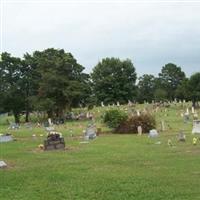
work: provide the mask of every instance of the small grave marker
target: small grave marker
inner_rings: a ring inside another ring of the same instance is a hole
[[[3,161],[0,160],[0,168],[4,168],[7,167],[7,164]]]

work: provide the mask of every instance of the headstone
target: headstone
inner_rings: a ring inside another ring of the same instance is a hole
[[[172,142],[169,138],[168,141],[168,146],[172,146]]]
[[[101,105],[101,107],[104,107],[104,102],[102,100]]]
[[[6,142],[13,141],[12,135],[10,134],[0,134],[0,143]]]
[[[140,116],[140,112],[141,111],[137,110],[137,116]]]
[[[49,127],[50,126],[52,126],[53,125],[51,119],[52,118],[48,118]]]
[[[196,134],[194,133],[200,134],[200,120],[195,120],[194,119],[193,124],[192,134]]]
[[[189,120],[189,113],[186,112],[184,115],[184,121],[186,124]]]
[[[193,116],[196,121],[198,118],[198,114],[195,112]]]
[[[158,137],[158,133],[156,129],[152,129],[151,131],[150,129],[149,136],[151,138],[153,138]]]
[[[0,168],[4,168],[7,167],[7,164],[3,161],[0,160]]]
[[[88,126],[85,132],[85,140],[92,139],[96,138],[96,130],[94,126]]]
[[[161,130],[163,131],[167,130],[165,128],[165,123],[163,119],[161,122]]]
[[[195,112],[195,110],[193,106],[192,108],[192,114],[196,113]]]
[[[129,99],[128,102],[128,106],[132,106],[132,103]]]
[[[45,127],[46,131],[50,132],[55,130],[54,127]]]
[[[140,126],[137,127],[138,133],[138,135],[142,135],[142,127]]]
[[[11,130],[19,129],[20,128],[19,124],[14,123],[10,123],[10,127],[7,129],[13,129]]]
[[[183,142],[187,141],[186,140],[186,137],[184,133],[181,131],[178,136],[178,141]]]
[[[186,112],[189,116],[189,108],[187,108]]]
[[[49,150],[64,149],[65,147],[65,143],[64,138],[63,138],[61,133],[55,132],[50,132],[48,135],[46,140],[44,140],[44,150]]]
[[[117,104],[118,108],[120,105],[120,103],[118,101]]]

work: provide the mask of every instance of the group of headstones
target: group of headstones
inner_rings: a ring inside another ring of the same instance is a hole
[[[94,116],[91,112],[83,112],[76,114],[73,112],[71,112],[67,114],[66,117],[67,120],[86,120],[84,119],[92,120]]]

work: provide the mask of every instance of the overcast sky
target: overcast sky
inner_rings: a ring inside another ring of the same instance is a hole
[[[142,3],[127,1],[123,3],[112,1],[97,2],[85,1],[73,3],[68,1],[42,1],[37,0],[33,1],[19,1],[4,1],[1,11],[2,18],[1,31],[2,37],[1,50],[10,52],[12,55],[21,57],[26,52],[32,53],[35,50],[41,50],[52,47],[57,48],[62,48],[66,51],[72,53],[79,63],[85,67],[87,72],[91,72],[92,68],[104,57],[118,57],[122,59],[129,58],[133,61],[136,70],[139,75],[146,73],[157,75],[165,63],[172,62],[182,67],[188,76],[195,72],[200,71],[200,2],[192,3],[184,2],[174,3],[159,1],[144,2]]]

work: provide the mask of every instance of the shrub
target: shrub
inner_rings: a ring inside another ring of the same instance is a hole
[[[120,125],[121,124],[126,121],[128,117],[126,113],[119,110],[117,110],[111,109],[113,110],[106,111],[106,112],[103,119],[104,123],[105,123],[111,128],[117,129]]]
[[[147,114],[143,114],[139,116],[133,116],[129,118],[121,123],[120,124],[115,131],[119,133],[136,133],[138,132],[137,129],[138,126],[141,126],[142,128],[143,133],[148,133],[150,130],[155,128],[156,127],[156,123],[155,118],[151,115]]]

